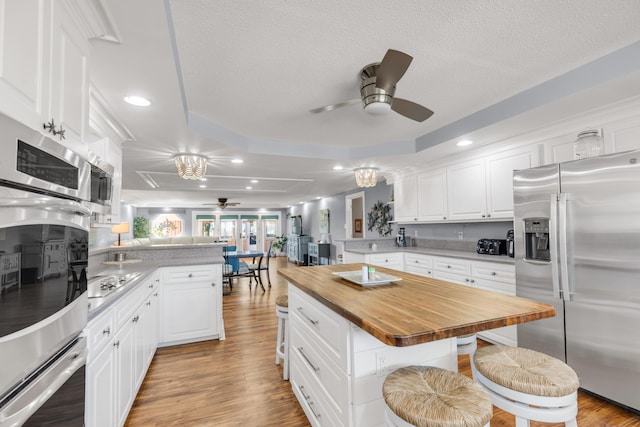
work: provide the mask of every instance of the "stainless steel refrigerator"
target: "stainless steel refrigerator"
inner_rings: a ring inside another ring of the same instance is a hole
[[[640,151],[631,151],[514,172],[514,213],[516,281],[517,295],[555,305],[556,317],[518,326],[518,346],[540,351],[563,360],[577,372],[582,388],[640,411]]]

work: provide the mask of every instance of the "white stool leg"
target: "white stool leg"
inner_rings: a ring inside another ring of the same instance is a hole
[[[278,365],[280,364],[280,349],[282,341],[282,331],[284,320],[284,319],[280,317],[279,313],[277,311],[278,319],[277,340],[276,351],[275,364]]]
[[[284,333],[284,358],[283,377],[284,381],[289,379],[289,333],[288,318],[283,319],[284,327],[283,325]]]
[[[515,427],[530,427],[530,420],[517,416],[516,415],[515,420],[516,422]]]

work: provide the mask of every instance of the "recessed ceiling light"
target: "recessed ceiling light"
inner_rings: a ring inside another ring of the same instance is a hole
[[[253,183],[258,183],[259,181],[255,179],[254,179],[249,182]]]
[[[200,178],[200,181],[207,181],[207,178]]]
[[[232,159],[231,162],[236,164],[240,164],[245,162],[241,159],[239,159],[235,158],[237,159]]]
[[[337,165],[333,167],[333,170],[343,170],[344,168],[343,166]]]
[[[461,141],[460,141],[455,145],[460,146],[468,146],[474,143],[470,140],[463,140]]]
[[[125,97],[124,100],[128,103],[135,106],[145,107],[150,105],[152,103],[148,99],[143,97],[134,95],[130,95]]]
[[[319,196],[315,197],[316,200],[318,200],[322,199],[322,196]]]
[[[246,188],[247,190],[251,190],[253,188],[251,186],[247,186]]]
[[[205,188],[208,186],[204,185],[199,185],[200,188]]]

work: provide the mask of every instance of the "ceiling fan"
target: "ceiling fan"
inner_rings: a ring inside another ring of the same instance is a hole
[[[216,203],[204,203],[204,205],[215,205],[222,209],[224,209],[227,207],[232,206],[236,206],[240,204],[240,202],[228,202],[228,198],[218,198],[218,202]]]
[[[402,78],[412,61],[413,57],[397,50],[389,49],[381,62],[367,65],[360,72],[361,81],[360,86],[361,98],[348,100],[310,110],[311,113],[320,113],[361,102],[366,112],[376,115],[386,113],[391,110],[410,119],[421,122],[432,116],[434,112],[426,107],[405,99],[394,97],[397,82]]]

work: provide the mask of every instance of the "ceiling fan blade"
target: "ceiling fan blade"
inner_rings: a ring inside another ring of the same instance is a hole
[[[362,102],[360,98],[356,98],[358,99],[354,99],[343,101],[338,103],[325,106],[309,110],[310,113],[314,113],[314,114],[333,110],[342,107]]]
[[[389,92],[403,76],[407,70],[413,58],[412,56],[396,50],[389,49],[378,67],[376,74],[376,87]]]
[[[432,116],[434,113],[433,111],[419,104],[404,99],[398,98],[394,98],[391,107],[392,110],[406,117],[419,122],[422,122]]]

